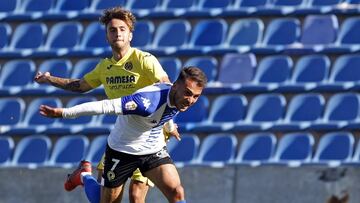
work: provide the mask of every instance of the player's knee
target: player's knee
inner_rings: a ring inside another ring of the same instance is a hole
[[[135,203],[144,202],[146,194],[146,188],[136,187],[131,187],[129,192],[129,196],[130,202]]]
[[[173,189],[173,191],[174,199],[178,201],[179,200],[183,200],[185,196],[184,187],[183,189],[182,185],[179,185]]]

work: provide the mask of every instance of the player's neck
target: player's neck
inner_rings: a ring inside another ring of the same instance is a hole
[[[121,60],[128,52],[130,50],[130,46],[127,46],[126,48],[115,50],[113,48],[113,58],[117,61]]]

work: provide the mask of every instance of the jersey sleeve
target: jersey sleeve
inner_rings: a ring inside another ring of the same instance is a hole
[[[166,77],[168,77],[167,73],[164,70],[159,62],[156,57],[150,54],[145,52],[143,57],[142,64],[143,69],[146,75],[153,83],[158,82],[159,82],[161,78]]]
[[[101,61],[94,69],[86,74],[85,73],[84,79],[91,87],[95,88],[101,85],[102,83],[100,79],[100,73]]]

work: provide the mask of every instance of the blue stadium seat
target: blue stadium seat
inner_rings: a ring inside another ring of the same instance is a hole
[[[108,47],[109,46],[106,40],[106,34],[105,27],[97,22],[91,22],[86,28],[84,32],[83,36],[81,40],[80,48],[83,50],[98,48],[102,48],[103,49]],[[88,53],[92,53],[94,52],[90,52]]]
[[[169,9],[190,9],[195,6],[196,0],[163,0],[163,5],[164,9],[168,10]]]
[[[55,0],[23,0],[21,6],[22,7],[21,9],[26,12],[48,12],[52,9],[55,4]]]
[[[274,0],[270,1],[271,5],[278,6],[287,6],[296,7],[305,5],[306,1],[307,0],[294,0],[290,1],[286,0]]]
[[[159,0],[132,0],[127,2],[127,7],[136,13],[137,11],[135,10],[141,9],[152,10],[157,8],[161,5],[161,1]]]
[[[343,0],[309,0],[309,5],[312,6],[321,6],[319,7],[324,6],[333,6],[338,4]]]
[[[17,144],[15,148],[14,154],[12,162],[12,165],[17,166],[28,165],[29,167],[38,166],[42,166],[46,164],[48,160],[50,154],[50,150],[52,145],[50,138],[44,135],[32,135],[21,139]]]
[[[78,61],[75,65],[71,74],[71,77],[69,78],[75,78],[79,79],[84,77],[84,75],[94,69],[99,62],[100,62],[100,58],[86,58]]]
[[[0,139],[0,167],[3,166],[7,166],[10,162],[13,154],[14,148],[14,141],[11,137],[5,136],[1,136]]]
[[[69,0],[57,0],[56,2],[55,9],[53,9],[57,12],[76,11],[83,11],[87,9],[90,5],[90,1],[88,0],[79,0],[75,1]]]
[[[350,18],[346,18],[342,24],[340,29],[338,38],[336,42],[337,44],[337,46],[344,46],[359,45],[360,43],[360,41],[358,37],[360,34],[360,17],[348,17]]]
[[[248,165],[257,166],[267,162],[271,160],[275,151],[276,139],[275,135],[269,132],[262,132],[260,133],[254,133],[246,135],[242,141],[237,155],[235,160],[234,163],[239,164],[244,164]]]
[[[205,54],[212,49],[209,47],[221,46],[226,38],[226,34],[228,29],[228,23],[223,19],[204,19],[206,20],[201,20],[194,25],[196,26],[193,27],[189,43],[188,42],[188,47],[182,50],[178,50],[178,53],[189,55],[200,54]],[[213,33],[210,36],[209,33]]]
[[[278,94],[273,93],[271,94],[261,94],[254,97],[250,102],[246,116],[244,120],[236,123],[233,129],[235,131],[257,131],[271,129],[275,123],[281,121],[285,112],[286,101],[284,95]]]
[[[31,86],[32,81],[35,74],[35,65],[34,61],[26,59],[21,59],[17,60],[11,60],[5,63],[2,68],[0,76],[0,88],[8,88],[15,87],[20,89],[14,89],[13,95],[14,94],[19,93],[21,90],[27,87]]]
[[[216,47],[209,52],[209,54],[220,54],[232,52],[236,52],[241,53],[248,52],[253,46],[257,46],[261,44],[263,34],[264,30],[264,25],[261,19],[257,18],[243,18],[235,21],[231,24],[223,46],[218,48]]]
[[[184,63],[184,67],[190,66],[194,66],[198,67],[204,72],[207,77],[208,81],[208,83],[215,82],[215,81],[217,78],[218,73],[217,72],[218,62],[216,58],[211,56],[197,56],[199,57],[194,57],[190,58]]]
[[[339,27],[338,21],[336,16],[332,14],[333,15],[310,15],[306,16],[302,29],[302,33],[301,37],[300,42],[305,45],[325,45],[334,43],[337,37],[337,35]]]
[[[152,41],[155,28],[155,27],[152,21],[146,20],[141,20],[137,22],[136,21],[135,28],[133,34],[133,39],[132,37],[131,45],[134,47],[145,47],[149,45],[150,45],[151,41]]]
[[[80,41],[80,39],[83,29],[82,24],[79,22],[58,22],[50,29],[44,48],[48,50],[54,49],[65,48],[69,49],[74,48],[77,46]],[[62,53],[61,52],[56,55],[61,55]]]
[[[254,77],[250,84],[244,84],[242,88],[243,91],[252,92],[263,92],[272,91],[276,89],[281,85],[287,82],[290,77],[293,65],[293,61],[289,56],[285,55],[275,55],[269,56],[261,60],[258,66]],[[276,74],[273,73],[276,72]]]
[[[339,91],[350,90],[354,89],[356,90],[360,89],[360,86],[357,84],[360,80],[360,76],[357,74],[360,74],[360,55],[356,54],[357,55],[353,55],[349,54],[350,55],[343,55],[337,58],[331,70],[329,78],[327,82],[319,86],[318,88],[322,90],[328,91],[332,91],[336,90]]]
[[[213,9],[215,8],[224,9],[231,6],[232,2],[231,0],[224,0],[220,1],[216,0],[199,0],[199,1],[198,5],[200,10],[207,9]]]
[[[5,125],[15,125],[21,122],[22,120],[24,115],[25,107],[25,103],[23,99],[19,98],[0,98],[0,116],[1,114],[0,121],[0,127],[1,125],[3,129]]]
[[[81,160],[85,159],[89,144],[89,142],[88,138],[83,135],[65,135],[67,136],[61,137],[56,141],[51,156],[49,160],[49,165],[53,166],[60,165],[71,165],[69,166],[77,165]]]
[[[284,84],[279,87],[279,90],[283,92],[299,92],[297,91],[303,92],[305,91],[316,90],[319,84],[326,83],[330,69],[330,59],[325,55],[307,55],[300,58],[297,62],[295,66],[290,80]]]
[[[48,97],[44,98],[38,98],[31,101],[27,107],[26,110],[23,122],[22,123],[23,125],[17,129],[13,131],[13,134],[32,134],[45,133],[47,127],[51,126],[52,125],[57,122],[57,119],[53,119],[45,117],[41,115],[40,116],[39,109],[40,105],[47,105],[53,107],[62,107],[62,103],[60,99],[56,97]]]
[[[47,31],[47,28],[45,24],[40,22],[26,22],[28,23],[23,23],[17,26],[12,36],[11,42],[9,48],[12,49],[37,49],[43,46],[45,39]],[[27,34],[31,32],[31,35]]]
[[[8,46],[10,41],[10,38],[12,30],[11,26],[7,23],[0,23],[0,50]]]
[[[182,134],[181,137],[181,141],[176,140],[175,138],[171,138],[167,144],[167,147],[169,152],[172,159],[178,167],[188,164],[194,163],[196,160],[198,154],[200,143],[200,141],[197,135],[193,134]]]
[[[19,7],[20,3],[20,1],[18,0],[4,0],[0,1],[0,12],[13,12]]]
[[[161,65],[167,74],[171,82],[174,82],[177,78],[179,74],[182,67],[182,64],[180,59],[176,57],[163,57],[158,59]]]
[[[120,6],[125,7],[127,1],[125,0],[92,0],[91,2],[90,9],[88,10],[97,11],[101,11],[105,9],[117,6]]]
[[[240,54],[230,53],[223,56],[219,69],[218,78],[218,82],[222,85],[214,87],[214,91],[218,91],[220,93],[232,92],[233,91],[241,88],[241,86],[238,88],[239,84],[243,84],[252,81],[257,63],[255,55],[251,53],[247,54]],[[210,87],[209,85],[208,89],[211,90]]]
[[[156,52],[160,51],[157,49],[164,49],[164,53],[169,53],[175,48],[179,47],[183,47],[187,42],[191,28],[190,22],[186,20],[176,19],[174,20],[168,20],[164,21],[157,26],[156,31],[154,36],[153,45],[154,51]]]
[[[181,132],[186,132],[192,129],[195,125],[206,120],[208,116],[209,106],[209,101],[207,97],[205,96],[200,96],[197,102],[186,111],[181,113],[182,114],[178,114],[174,120],[178,125],[180,133]]]
[[[70,60],[68,59],[47,59],[49,60],[44,60],[40,65],[38,69],[38,71],[43,72],[41,73],[49,72],[53,76],[64,78],[70,78],[70,73],[72,69],[72,64]],[[50,86],[51,85],[43,84],[39,85],[38,83],[35,83],[37,88],[45,87],[46,88]]]
[[[350,162],[356,164],[360,164],[360,143],[359,140],[354,151],[354,154]]]
[[[93,140],[92,140],[88,151],[86,156],[86,160],[92,162],[92,163],[96,163],[100,162],[101,159],[105,152],[105,150],[107,143],[107,139],[108,135],[99,135]]]
[[[295,166],[299,166],[303,163],[307,163],[311,161],[312,157],[313,147],[315,142],[313,137],[310,133],[306,132],[301,132],[297,133],[289,133],[284,135],[278,142],[277,148],[272,162],[283,164],[286,164],[293,167]]]
[[[321,137],[314,156],[312,162],[316,164],[326,164],[330,166],[339,166],[343,162],[347,162],[351,160],[353,153],[354,143],[354,139],[353,135],[349,132],[343,131],[345,132],[331,132],[326,134]]]
[[[231,131],[232,123],[236,122],[241,121],[245,118],[247,107],[247,100],[245,96],[241,95],[235,95],[227,94],[225,95],[221,95],[215,98],[215,99],[212,103],[210,110],[208,119],[203,123],[198,124],[192,129],[195,133],[196,131],[201,132],[208,132],[212,133],[217,132],[224,132],[228,130]]]
[[[234,4],[236,8],[237,7],[241,7],[239,8],[243,7],[247,8],[248,7],[264,7],[267,3],[268,0],[235,0]]]
[[[330,97],[326,105],[323,117],[320,121],[316,122],[311,125],[310,129],[321,130],[338,130],[342,129],[346,127],[357,120],[359,116],[360,108],[360,95],[353,93],[338,93]]]
[[[306,93],[302,94],[298,94],[292,98],[289,104],[284,118],[281,122],[276,124],[273,128],[275,130],[289,131],[290,130],[304,130],[308,128],[311,124],[313,122],[320,120],[322,117],[325,106],[325,101],[324,97],[320,94],[314,93]]]
[[[290,45],[296,43],[299,39],[301,31],[300,30],[300,21],[296,18],[287,18],[283,17],[285,18],[280,18],[272,20],[268,25],[266,29],[263,41],[263,45],[265,46],[280,45]]]
[[[231,134],[218,133],[216,134],[211,134],[205,137],[202,141],[200,146],[199,153],[197,160],[197,163],[203,165],[207,165],[215,167],[221,167],[225,164],[232,163],[235,157],[236,150],[237,146],[237,139],[235,135]]]

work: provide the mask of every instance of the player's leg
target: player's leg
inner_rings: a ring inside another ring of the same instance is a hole
[[[136,169],[133,174],[131,178],[131,181],[129,187],[129,197],[130,203],[144,203],[146,198],[147,193],[151,185],[152,188],[154,185],[150,180],[142,175],[139,169]]]
[[[172,164],[164,164],[156,167],[144,173],[148,178],[150,178],[171,203],[185,202],[185,195],[184,190],[181,184],[179,175],[177,171],[175,166]]]
[[[99,203],[100,201],[101,186],[97,181],[92,175],[82,175],[82,181],[84,185],[84,190],[87,197],[90,203]]]

